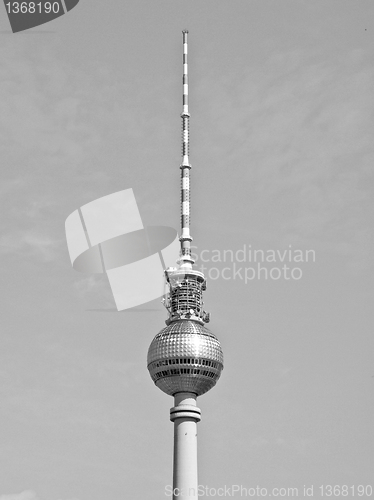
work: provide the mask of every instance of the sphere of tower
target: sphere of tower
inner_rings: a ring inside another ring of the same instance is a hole
[[[191,392],[199,396],[210,390],[216,383],[220,376],[223,366],[223,353],[217,337],[209,330],[198,322],[189,320],[178,320],[172,322],[158,333],[151,343],[148,353],[147,366],[153,381],[166,394],[173,395],[179,392]]]

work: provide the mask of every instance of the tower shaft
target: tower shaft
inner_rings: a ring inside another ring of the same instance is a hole
[[[196,394],[185,392],[175,394],[175,405],[170,411],[170,418],[174,425],[174,444],[173,467],[173,500],[198,500],[197,446],[197,423],[201,418],[201,414],[200,410],[196,405]]]

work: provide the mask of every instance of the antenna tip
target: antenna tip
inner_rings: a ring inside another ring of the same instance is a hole
[[[188,34],[188,30],[184,29],[186,30],[182,30],[182,33],[185,34],[185,33]]]

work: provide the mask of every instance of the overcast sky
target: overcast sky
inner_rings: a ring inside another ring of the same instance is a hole
[[[204,303],[212,318],[209,327],[221,339],[226,365],[217,386],[198,400],[203,420],[198,424],[199,484],[213,488],[236,485],[268,488],[295,487],[314,486],[314,498],[320,498],[320,485],[374,485],[373,468],[373,206],[374,6],[372,1],[235,0],[114,2],[81,0],[77,7],[55,21],[26,32],[11,34],[5,9],[0,17],[1,287],[0,388],[0,500],[109,500],[166,498],[165,487],[171,484],[173,427],[168,417],[173,400],[154,387],[146,367],[148,345],[164,324],[167,315],[159,300],[118,313],[105,275],[83,275],[72,269],[66,245],[64,221],[75,210],[88,202],[123,189],[133,188],[144,225],[166,225],[178,229],[179,220],[182,89],[182,29],[189,29],[190,126],[192,193],[192,230],[198,267],[205,264],[208,282]],[[249,262],[249,249],[277,255],[275,262]],[[284,265],[296,270],[293,277],[273,279],[269,272]],[[308,262],[295,261],[296,249],[304,258],[308,249],[314,252]]]

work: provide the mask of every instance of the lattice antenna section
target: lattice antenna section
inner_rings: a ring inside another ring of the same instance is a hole
[[[202,324],[210,322],[210,314],[203,310],[203,293],[206,289],[206,281],[204,276],[201,272],[194,270],[187,272],[182,269],[170,268],[165,271],[166,280],[169,287],[169,292],[164,300],[164,304],[170,314],[166,324],[176,320],[195,320]]]

